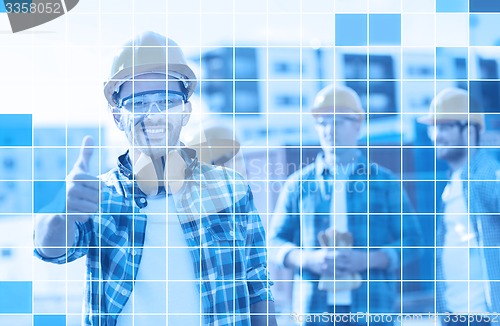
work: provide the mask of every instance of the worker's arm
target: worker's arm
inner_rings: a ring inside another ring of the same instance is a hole
[[[86,136],[83,141],[79,157],[66,179],[65,203],[56,203],[51,206],[55,208],[58,206],[65,207],[63,212],[55,214],[37,214],[35,217],[34,240],[34,244],[37,251],[42,257],[49,258],[59,257],[66,254],[68,247],[74,246],[77,241],[75,236],[78,232],[78,223],[82,226],[87,223],[92,215],[97,212],[99,207],[100,185],[100,181],[94,176],[89,175],[89,163],[92,153],[92,139]],[[59,209],[53,209],[52,211],[56,211]]]
[[[251,326],[277,326],[276,318],[275,315],[274,302],[270,301],[261,301],[256,303],[255,303],[250,306],[251,312]]]

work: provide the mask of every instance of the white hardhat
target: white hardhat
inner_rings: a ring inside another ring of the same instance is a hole
[[[113,61],[109,77],[104,86],[104,94],[108,102],[112,106],[116,106],[115,96],[122,84],[136,76],[149,73],[159,73],[171,76],[183,82],[187,91],[187,98],[191,96],[196,86],[196,77],[194,73],[187,64],[185,57],[180,47],[171,39],[159,34],[149,31],[138,35],[132,40],[126,43],[115,57]]]
[[[338,84],[332,84],[319,91],[315,98],[314,103],[311,109],[312,114],[335,113],[351,113],[359,115],[360,120],[362,120],[365,112],[362,107],[360,98],[354,90],[346,86]]]
[[[449,87],[438,93],[431,103],[429,109],[429,114],[418,119],[419,122],[424,124],[431,125],[438,121],[467,121],[478,124],[482,129],[485,123],[484,118],[484,114],[480,113],[470,113],[469,107],[470,107],[469,95],[467,91],[456,87]]]

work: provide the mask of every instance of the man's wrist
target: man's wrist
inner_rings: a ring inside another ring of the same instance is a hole
[[[284,266],[288,268],[297,269],[301,267],[300,260],[301,260],[300,253],[301,251],[298,249],[292,249],[285,255],[284,262]],[[306,265],[306,255],[303,255],[302,260],[302,265],[305,269]]]

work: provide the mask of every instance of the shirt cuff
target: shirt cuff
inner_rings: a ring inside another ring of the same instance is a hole
[[[39,252],[37,248],[34,249],[34,256],[39,259],[43,261],[58,264],[63,264],[68,262],[68,257],[71,257],[76,251],[76,247],[79,242],[80,233],[79,230],[80,226],[78,223],[80,222],[74,222],[76,223],[75,232],[75,240],[72,246],[66,248],[66,253],[60,256],[56,257],[47,257],[43,255]]]
[[[287,268],[285,265],[285,260],[287,255],[293,250],[297,248],[297,246],[292,243],[285,243],[276,251],[276,255],[274,259],[273,259],[277,265],[281,268]]]
[[[262,301],[270,301],[274,302],[274,298],[270,289],[270,286],[273,284],[270,280],[268,286],[263,287],[256,293],[250,296],[250,303],[251,305]]]
[[[384,248],[380,249],[380,251],[386,254],[388,258],[389,262],[387,269],[389,272],[393,272],[398,271],[400,267],[400,263],[399,250],[392,248]]]

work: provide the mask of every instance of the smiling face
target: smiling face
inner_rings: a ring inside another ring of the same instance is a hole
[[[179,136],[183,126],[187,124],[191,110],[191,107],[189,102],[165,109],[164,107],[165,103],[155,100],[151,100],[148,105],[148,109],[140,115],[135,108],[137,104],[133,105],[134,109],[130,112],[123,107],[119,113],[115,113],[115,120],[119,122],[119,126],[124,132],[133,150],[139,151],[153,158],[158,158],[164,156],[179,144]],[[117,98],[118,102],[131,97],[134,102],[138,99],[132,95],[142,94],[146,93],[148,99],[160,98],[153,93],[158,92],[159,94],[172,91],[181,94],[183,90],[180,82],[174,80],[166,81],[165,75],[151,73],[138,76],[133,80],[125,82],[121,87]]]

